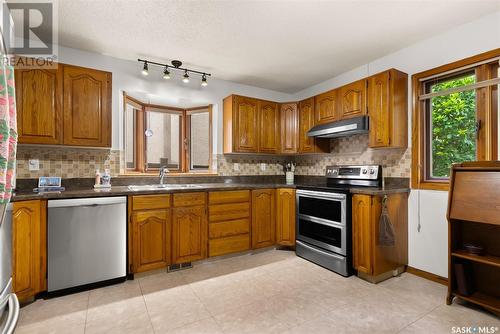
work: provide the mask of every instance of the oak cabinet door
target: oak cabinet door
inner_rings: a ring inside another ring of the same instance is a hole
[[[385,147],[390,145],[390,112],[389,108],[390,90],[390,76],[389,72],[383,72],[369,78],[368,89],[368,106],[370,121],[369,146],[372,147]],[[408,131],[405,128],[404,131]]]
[[[133,271],[135,273],[166,267],[170,264],[171,228],[170,210],[146,210],[142,211],[137,211],[133,212],[131,217],[132,221],[133,237]]]
[[[258,152],[259,145],[258,112],[258,101],[255,99],[236,96],[234,97],[233,117],[234,121],[233,126],[233,141],[235,144],[234,148],[236,152]]]
[[[64,100],[64,145],[86,146],[111,147],[111,73],[80,67],[65,65],[63,66]]]
[[[314,125],[314,97],[306,100],[301,101],[299,105],[299,153],[311,153],[315,152],[314,138],[307,135],[307,133]]]
[[[260,248],[275,245],[275,193],[274,189],[260,189],[252,191],[252,249]]]
[[[357,116],[361,116],[366,114],[366,80],[360,80],[342,87],[340,89],[341,118],[345,119]]]
[[[12,245],[13,257],[13,290],[17,295],[20,300],[26,300],[32,298],[38,293],[46,289],[46,267],[47,263],[46,250],[46,201],[34,200],[30,201],[15,202],[13,206],[12,219],[12,225],[13,241]]]
[[[63,85],[61,65],[58,69],[15,69],[17,120],[19,139],[19,143],[40,144],[61,144],[63,139],[62,122],[62,97]]]
[[[315,96],[315,103],[316,123],[323,123],[328,122],[335,121],[339,119],[338,110],[338,90],[334,90]]]
[[[280,111],[281,125],[281,153],[297,153],[297,137],[298,139],[297,130],[297,103],[287,103],[281,105]]]
[[[372,240],[373,236],[372,227],[373,223],[371,217],[372,217],[371,202],[371,196],[367,195],[361,195],[357,194],[352,197],[352,217],[353,239],[353,253],[354,267],[358,272],[362,272],[368,274],[372,274],[373,270],[373,257],[372,253],[373,249]]]
[[[207,235],[208,231],[207,216],[206,206],[194,206],[192,207],[181,207],[173,209],[173,235],[172,262],[176,264],[204,259],[207,255],[207,245],[208,239]]]
[[[285,246],[291,246],[295,245],[296,212],[296,208],[295,189],[284,189],[277,189],[276,226],[276,238],[277,244]]]
[[[280,144],[279,138],[280,138],[279,120],[280,113],[277,103],[266,101],[259,101],[259,117],[260,121],[259,132],[259,152],[270,153],[278,153]]]

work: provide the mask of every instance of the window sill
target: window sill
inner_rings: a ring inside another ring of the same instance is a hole
[[[449,189],[449,182],[422,182],[418,183],[412,183],[411,187],[412,189],[423,190],[431,190],[444,191],[448,191]]]

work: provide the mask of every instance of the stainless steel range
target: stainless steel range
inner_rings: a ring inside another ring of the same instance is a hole
[[[380,187],[382,183],[382,166],[371,165],[373,166],[328,166],[326,170],[326,184],[322,186],[299,186],[296,193],[297,209],[296,229],[297,233],[296,242],[296,254],[304,258],[345,276],[349,276],[353,274],[352,263],[352,245],[351,198],[350,191],[352,187]]]

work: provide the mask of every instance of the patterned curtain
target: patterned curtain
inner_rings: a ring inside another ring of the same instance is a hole
[[[14,68],[9,65],[1,65],[0,68],[0,204],[7,204],[10,200],[15,180],[16,160],[17,136],[17,125],[16,116],[15,93]]]

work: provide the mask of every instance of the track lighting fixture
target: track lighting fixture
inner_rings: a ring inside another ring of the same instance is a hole
[[[165,68],[163,72],[163,79],[166,79],[167,80],[171,78],[170,71],[169,73],[168,66],[165,66]]]
[[[189,83],[189,76],[187,70],[185,70],[185,73],[182,80],[184,84],[185,83]]]
[[[185,83],[189,83],[190,79],[190,74],[194,74],[201,75],[201,86],[204,87],[208,86],[207,77],[212,75],[210,73],[202,72],[181,67],[182,66],[182,62],[178,60],[172,60],[171,64],[164,64],[143,59],[138,59],[138,61],[143,63],[142,75],[147,76],[149,73],[149,65],[153,65],[160,66],[164,68],[162,77],[166,80],[171,79],[172,75],[171,70],[185,71],[182,80]]]
[[[204,87],[208,86],[208,84],[207,79],[205,74],[203,74],[201,82],[201,86]]]
[[[149,75],[148,74],[148,62],[146,61],[145,60],[143,68],[141,73],[145,76]]]

